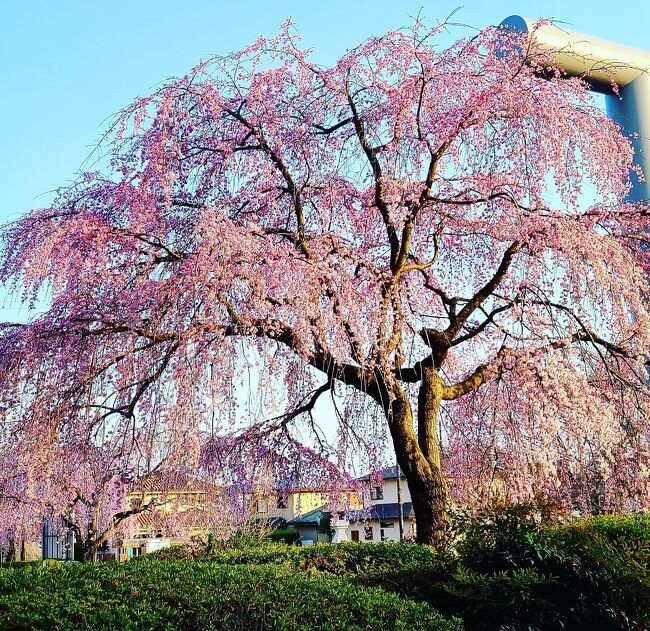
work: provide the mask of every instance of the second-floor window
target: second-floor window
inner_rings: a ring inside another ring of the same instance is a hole
[[[257,512],[261,514],[269,512],[268,511],[268,500],[266,499],[262,499],[257,501]]]
[[[373,486],[372,488],[371,486],[371,491],[370,495],[372,500],[379,500],[383,499],[383,487],[381,486]]]

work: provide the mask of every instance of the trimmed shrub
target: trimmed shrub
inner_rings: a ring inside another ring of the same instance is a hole
[[[604,515],[586,518],[569,523],[566,527],[579,528],[601,534],[612,540],[624,540],[628,542],[634,541],[650,543],[650,514],[646,513],[640,514],[618,514]]]
[[[55,564],[45,570],[38,565],[22,564],[0,569],[0,628],[71,629],[75,628],[202,629],[460,629],[454,616],[459,616],[467,630],[538,631],[556,629],[639,630],[650,627],[650,517],[645,515],[603,516],[560,524],[547,521],[537,505],[504,507],[475,516],[459,516],[456,523],[454,551],[443,555],[426,546],[394,543],[298,546],[262,541],[254,545],[248,539],[240,546],[218,543],[173,547],[125,564],[82,565]]]
[[[461,629],[459,622],[446,620],[427,604],[410,602],[380,589],[358,586],[351,581],[311,571],[303,575],[272,566],[247,567],[222,565],[212,562],[198,561],[194,563],[144,559],[135,563],[75,564],[46,568],[0,569],[0,628],[61,630],[84,629],[172,629],[194,630],[213,628],[227,630],[355,630],[369,629],[438,630]]]
[[[558,629],[638,630],[644,627],[649,610],[642,597],[645,592],[644,574],[648,568],[628,564],[630,557],[625,550],[625,538],[621,537],[618,550],[600,535],[585,535],[585,531],[567,526],[541,526],[537,507],[506,507],[474,517],[462,517],[462,528],[458,528],[457,558],[440,559],[438,567],[425,568],[419,574],[398,570],[375,576],[360,577],[360,582],[367,585],[379,585],[412,600],[429,602],[445,615],[452,613],[461,617],[467,629],[547,630]],[[615,587],[616,576],[621,583]]]
[[[650,627],[650,515],[608,515],[581,519],[549,530],[545,533],[546,539],[568,556],[572,557],[583,567],[591,569],[598,574],[598,579],[605,588],[611,601],[619,610],[624,611],[637,622],[645,627]]]
[[[176,546],[155,552],[152,556],[159,559],[208,559],[219,563],[241,565],[283,564],[292,568],[302,570],[313,569],[338,575],[372,573],[400,569],[420,570],[427,566],[437,566],[440,562],[441,556],[428,546],[398,543],[362,544],[348,542],[340,544],[318,544],[304,547],[269,543],[239,548],[231,548],[214,551],[206,557],[187,546]]]
[[[502,507],[475,517],[461,516],[456,526],[457,541],[455,554],[441,555],[429,547],[409,544],[322,544],[303,548],[270,544],[215,552],[209,558],[223,564],[248,565],[275,564],[297,572],[317,572],[346,577],[360,584],[394,592],[407,599],[427,603],[447,616],[460,615],[467,629],[520,629],[528,631],[559,628],[613,630],[638,629],[649,625],[650,600],[645,519],[638,516],[582,520],[563,525],[541,524],[539,508],[532,506]]]
[[[277,528],[272,532],[270,533],[268,537],[270,541],[278,543],[284,543],[289,545],[294,544],[298,541],[300,537],[298,533],[294,530],[289,528]]]

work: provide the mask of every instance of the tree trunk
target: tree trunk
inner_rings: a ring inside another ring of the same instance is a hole
[[[425,369],[418,399],[418,433],[416,437],[412,408],[405,391],[397,385],[392,392],[393,397],[387,411],[387,415],[398,463],[406,477],[411,495],[416,522],[416,539],[418,543],[432,545],[440,549],[446,546],[448,520],[447,515],[447,488],[441,465],[440,444],[438,438],[437,416],[440,404],[440,384],[436,368]]]
[[[94,548],[91,541],[85,541],[80,548],[80,555],[83,559],[84,562],[91,562],[95,560],[94,556],[95,552]]]
[[[16,545],[16,541],[13,537],[9,542],[9,546],[7,556],[7,561],[9,562],[13,562],[17,560],[16,556],[16,552],[17,548]]]
[[[447,542],[448,521],[447,512],[447,494],[446,485],[440,471],[432,468],[431,475],[425,477],[405,470],[413,505],[416,522],[416,539],[417,543],[432,545],[439,549],[445,549]]]

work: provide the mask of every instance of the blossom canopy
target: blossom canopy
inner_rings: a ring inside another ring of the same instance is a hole
[[[260,39],[241,52],[210,60],[121,111],[102,145],[101,168],[62,190],[52,207],[31,212],[4,229],[0,277],[33,304],[48,291],[47,311],[26,325],[6,324],[0,330],[0,408],[4,441],[20,441],[29,475],[43,475],[39,450],[68,441],[94,443],[100,434],[114,439],[155,434],[179,467],[190,470],[238,452],[240,466],[253,466],[261,453],[275,453],[284,467],[301,461],[328,475],[345,468],[356,451],[377,468],[389,436],[410,487],[421,541],[435,540],[448,491],[461,501],[482,503],[498,492],[517,500],[540,494],[573,507],[594,508],[594,490],[607,507],[627,508],[648,502],[648,393],[644,353],[650,346],[646,207],[624,203],[634,156],[629,140],[594,102],[586,81],[541,69],[544,58],[512,35],[491,28],[443,49],[437,45],[445,24],[429,29],[417,21],[411,29],[371,38],[326,69],[313,62],[287,24],[275,39]],[[321,431],[312,413],[316,400],[329,392],[335,405],[336,439]],[[241,409],[234,385],[253,364],[260,404]]]

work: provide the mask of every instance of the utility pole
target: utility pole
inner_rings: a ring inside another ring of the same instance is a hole
[[[401,492],[401,470],[398,463],[396,461],[397,483],[397,495],[399,510],[399,539],[402,543],[404,536],[404,521],[403,506]]]

